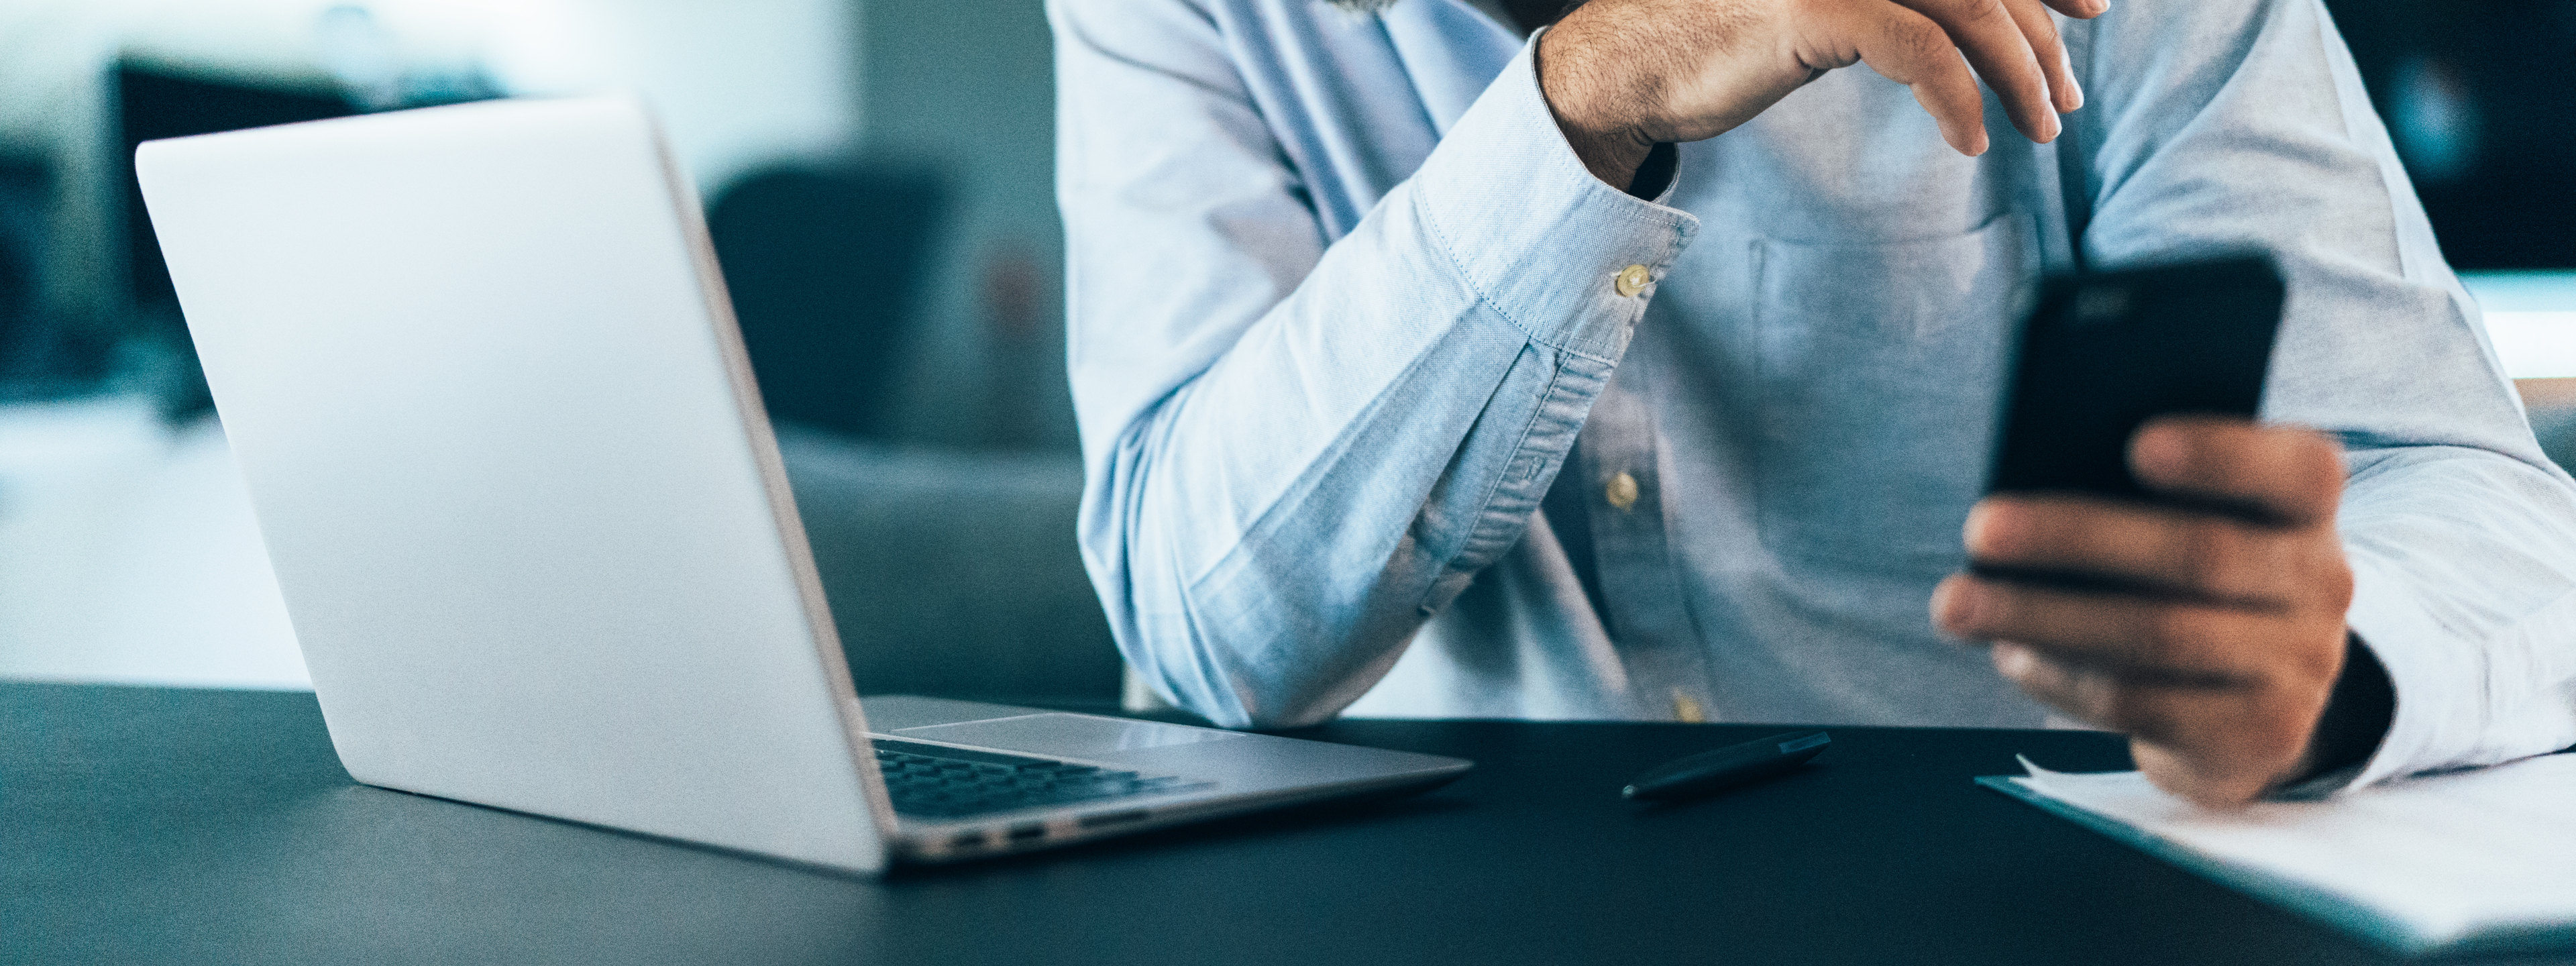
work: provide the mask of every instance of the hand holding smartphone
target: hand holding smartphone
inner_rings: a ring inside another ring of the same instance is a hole
[[[2395,705],[2388,676],[2346,624],[2355,584],[2335,523],[2345,473],[2338,448],[2326,435],[2297,427],[2255,425],[2284,301],[2284,284],[2274,265],[2259,256],[2080,276],[2053,282],[2028,321],[2007,403],[1988,499],[1973,512],[1965,532],[1971,563],[1937,587],[1930,605],[1935,625],[1960,640],[1989,642],[1996,671],[2034,699],[2086,723],[2128,734],[2136,764],[2160,788],[2208,806],[2234,806],[2293,781],[2363,761],[2385,734]],[[2216,417],[2173,419],[2136,444],[2148,422],[2179,416]]]

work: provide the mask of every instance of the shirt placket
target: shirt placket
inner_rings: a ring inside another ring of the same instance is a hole
[[[1638,359],[1630,359],[1595,402],[1577,450],[1585,476],[1594,555],[1611,638],[1633,683],[1638,716],[1692,722],[1707,720],[1712,710],[1706,656],[1671,553],[1662,501],[1664,482],[1659,464],[1659,434],[1652,411],[1638,387],[1646,381]]]

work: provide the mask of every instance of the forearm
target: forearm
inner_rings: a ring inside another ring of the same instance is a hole
[[[1375,683],[1424,620],[1518,537],[1607,373],[1608,363],[1533,344],[1495,319],[1470,317],[1455,322],[1371,397],[1297,399],[1289,389],[1300,381],[1293,355],[1252,348],[1191,386],[1154,416],[1121,461],[1127,492],[1086,529],[1086,546],[1100,563],[1124,554],[1114,612],[1128,661],[1180,703],[1225,724],[1297,724],[1327,717]],[[1358,412],[1332,412],[1356,400]]]
[[[1238,330],[1205,367],[1129,414],[1093,448],[1082,535],[1087,560],[1128,661],[1180,703],[1226,724],[1291,724],[1329,716],[1376,681],[1425,618],[1518,539],[1651,296],[1651,281],[1679,251],[1694,223],[1685,215],[1628,197],[1590,177],[1548,120],[1524,55],[1461,121],[1419,170],[1325,252],[1291,292]],[[1123,295],[1103,288],[1095,306],[1076,296],[1076,349],[1115,346]],[[1112,243],[1086,244],[1076,202],[1067,200],[1078,277],[1089,259],[1119,260]],[[1103,396],[1117,373],[1076,362],[1077,395]],[[1644,266],[1645,287],[1618,283],[1628,265]],[[1147,329],[1219,328],[1159,318]],[[1097,405],[1086,413],[1086,432],[1102,428]]]

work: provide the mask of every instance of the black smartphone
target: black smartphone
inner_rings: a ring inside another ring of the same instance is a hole
[[[1988,492],[2075,491],[2144,500],[2157,500],[2131,474],[2127,460],[2128,441],[2144,422],[2168,414],[2216,414],[2254,418],[2258,410],[2284,299],[2284,283],[2272,260],[2258,255],[2077,275],[2051,280],[2023,328]]]

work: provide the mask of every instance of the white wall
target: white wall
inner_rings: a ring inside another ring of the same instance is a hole
[[[318,20],[325,9],[346,4],[366,8],[383,24],[404,60],[422,64],[485,63],[512,93],[555,94],[627,88],[641,91],[657,105],[680,154],[707,184],[716,184],[753,162],[779,155],[829,154],[848,148],[858,132],[853,15],[842,0],[383,0],[349,4],[334,0],[0,0],[0,134],[53,127],[84,97],[77,90],[120,48],[160,60],[229,73],[312,76],[323,73]]]
[[[854,148],[860,128],[855,14],[848,0],[371,0],[361,3],[385,28],[399,58],[412,66],[438,67],[480,62],[511,93],[546,95],[635,89],[655,104],[676,151],[708,192],[750,167],[774,158],[836,155]],[[63,198],[55,228],[59,258],[49,267],[49,301],[79,317],[95,317],[115,307],[97,303],[122,289],[122,279],[101,276],[113,266],[121,186],[112,184],[105,73],[119,53],[214,74],[327,84],[319,22],[336,0],[0,0],[0,147],[52,158]]]
[[[239,475],[217,426],[205,421],[172,433],[143,401],[108,400],[48,405],[0,406],[0,678],[301,688],[309,681]]]

